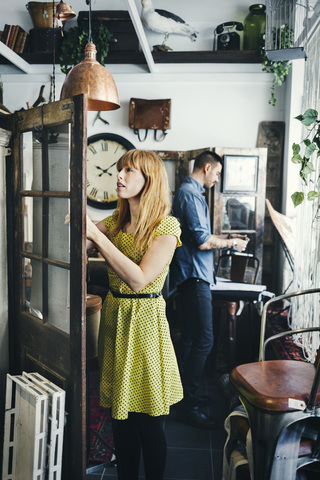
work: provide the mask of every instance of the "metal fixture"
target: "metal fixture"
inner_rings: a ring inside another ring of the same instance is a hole
[[[61,22],[72,19],[76,16],[76,13],[74,12],[69,4],[65,3],[61,0],[59,4],[57,5],[56,10],[54,17],[56,19],[61,20]]]
[[[87,5],[89,5],[89,41],[85,48],[85,57],[83,61],[73,67],[68,74],[62,87],[60,99],[64,99],[79,94],[88,94],[88,110],[100,111],[113,110],[120,108],[119,98],[116,86],[113,78],[109,71],[96,60],[96,56],[97,50],[92,40],[91,23],[91,0],[86,0]]]
[[[273,61],[287,61],[295,59],[307,59],[307,54],[306,49],[308,33],[308,20],[309,0],[266,0],[266,23],[265,46],[265,50],[268,60]]]

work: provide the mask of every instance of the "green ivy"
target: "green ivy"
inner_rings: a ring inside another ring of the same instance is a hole
[[[310,160],[311,156],[316,152],[318,158],[320,155],[320,121],[318,118],[318,111],[313,109],[309,109],[303,114],[294,117],[306,127],[311,127],[308,131],[308,135],[298,144],[294,143],[292,146],[293,155],[291,159],[293,163],[300,165],[299,175],[306,186],[309,182],[314,183],[308,177],[315,169],[313,164]],[[312,201],[319,197],[320,197],[320,190],[319,179],[313,190],[309,191],[306,196],[307,200]],[[295,192],[291,197],[292,200],[295,207],[301,204],[305,199],[305,194],[302,192]],[[301,150],[300,144],[304,149],[304,154]]]
[[[273,73],[274,77],[273,82],[271,88],[271,96],[268,103],[275,107],[277,100],[275,96],[275,86],[277,85],[281,86],[285,80],[285,78],[288,74],[290,70],[291,64],[287,61],[282,62],[278,61],[272,62],[267,59],[266,54],[263,57],[263,66],[262,71],[269,73]]]
[[[59,58],[61,71],[66,74],[70,71],[73,66],[81,62],[84,58],[84,49],[89,40],[88,28],[86,27],[77,26],[69,29],[64,34],[61,45]],[[107,56],[109,49],[109,44],[112,34],[104,24],[97,24],[92,26],[92,38],[97,50],[97,61],[104,65],[104,61]]]
[[[273,73],[274,77],[273,82],[271,88],[271,96],[268,103],[275,107],[277,101],[275,97],[275,86],[277,85],[281,86],[285,80],[286,77],[289,73],[291,65],[288,61],[270,61],[267,57],[265,51],[265,46],[261,47],[262,63],[262,71],[269,73]],[[292,47],[294,41],[293,32],[288,25],[283,25],[278,29],[276,37],[276,32],[274,32],[274,43],[277,43],[277,49],[283,49]],[[265,33],[262,37],[264,44],[265,37]],[[281,39],[277,41],[276,39]]]

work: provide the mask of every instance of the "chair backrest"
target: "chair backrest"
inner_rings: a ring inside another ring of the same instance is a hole
[[[320,327],[314,327],[302,328],[293,330],[291,329],[271,336],[267,339],[265,339],[266,323],[268,310],[272,304],[281,301],[300,296],[313,294],[320,293],[320,288],[301,290],[277,296],[272,298],[266,302],[263,308],[261,318],[260,338],[259,357],[259,361],[265,361],[265,352],[267,344],[272,341],[286,336],[300,333],[316,331],[320,331]],[[317,359],[319,355],[319,351],[317,352]]]
[[[224,275],[221,275],[222,270],[227,271],[229,279],[234,282],[240,283],[244,282],[249,283],[256,283],[258,273],[259,269],[259,259],[252,254],[248,253],[240,253],[232,250],[228,250],[219,257],[216,270],[216,274],[218,277]]]

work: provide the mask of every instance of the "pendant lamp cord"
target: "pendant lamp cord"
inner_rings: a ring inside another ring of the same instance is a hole
[[[91,0],[86,0],[86,4],[89,5],[89,43],[93,43],[92,38],[91,20]]]

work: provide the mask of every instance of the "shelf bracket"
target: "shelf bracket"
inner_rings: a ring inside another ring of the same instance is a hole
[[[154,60],[152,55],[150,49],[146,35],[134,0],[126,0],[128,11],[135,29],[141,46],[143,52],[148,66],[150,73],[155,73],[156,68]]]
[[[29,64],[18,55],[11,49],[2,42],[0,42],[0,55],[1,55],[7,59],[11,63],[15,66],[22,70],[25,73],[31,73],[32,69],[31,65]]]

